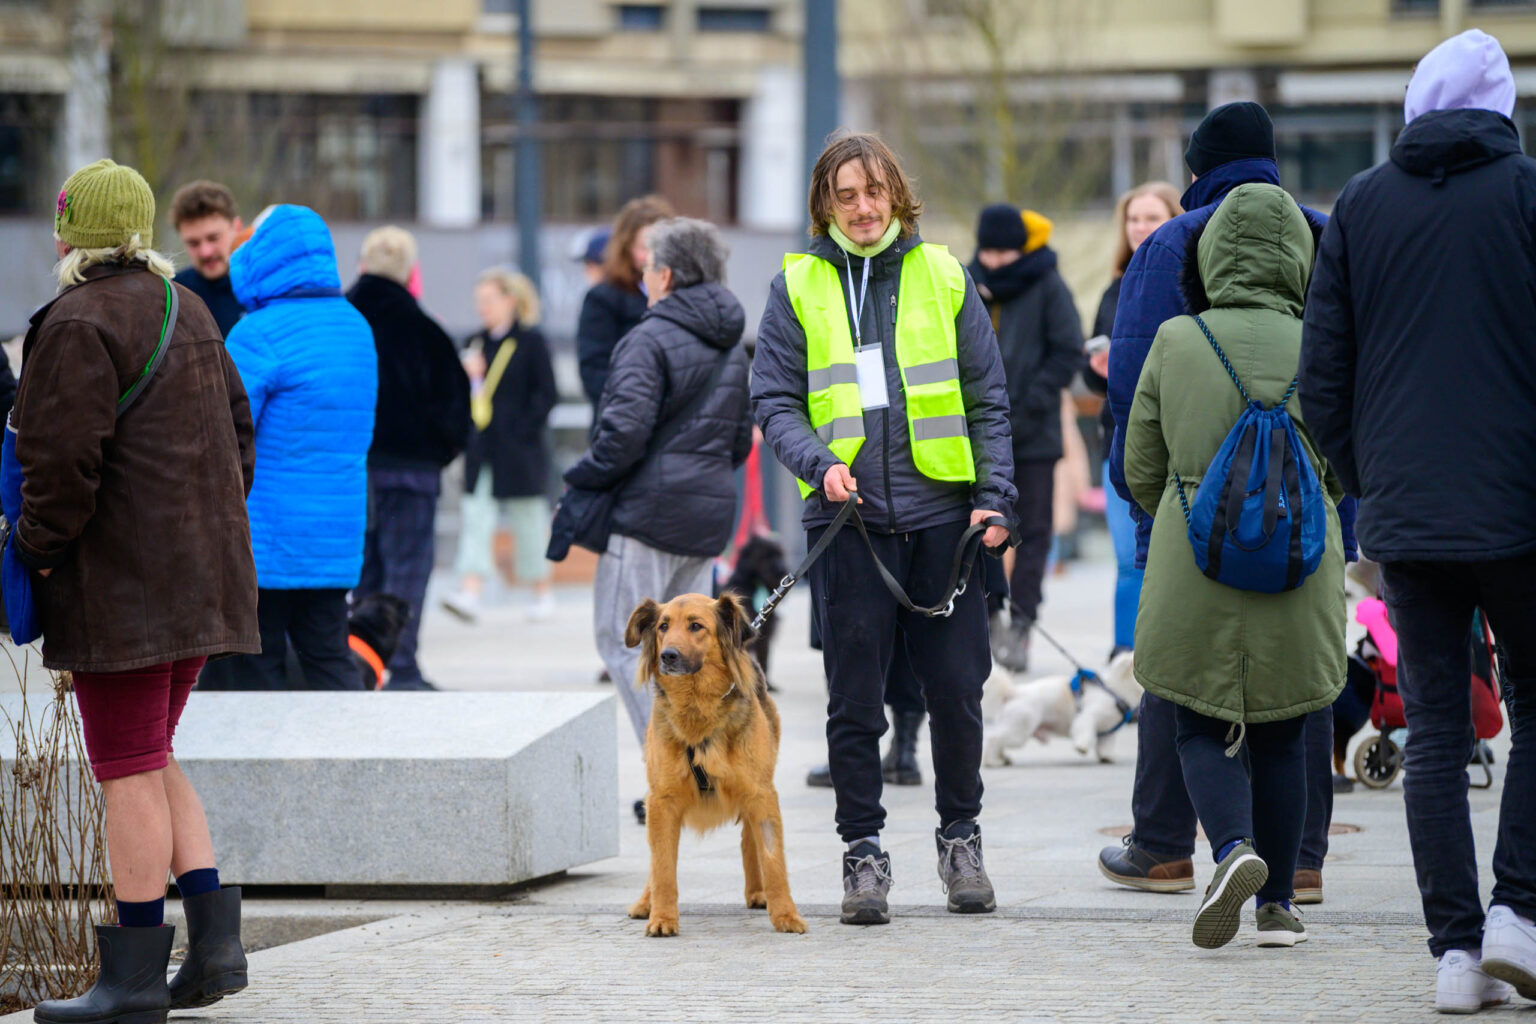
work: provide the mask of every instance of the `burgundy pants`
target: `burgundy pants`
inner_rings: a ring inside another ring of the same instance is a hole
[[[108,673],[74,672],[74,688],[81,716],[87,753],[96,779],[100,782],[166,768],[175,730],[190,692],[207,658],[200,657],[124,671]]]

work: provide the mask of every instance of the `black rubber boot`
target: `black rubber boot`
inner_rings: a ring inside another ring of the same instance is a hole
[[[247,961],[240,938],[241,916],[241,888],[232,887],[183,899],[182,904],[186,921],[188,948],[186,958],[169,985],[171,1009],[204,1007],[247,987]]]
[[[171,1003],[165,976],[175,933],[174,927],[131,928],[97,925],[95,929],[100,960],[100,973],[93,987],[83,995],[74,999],[45,1001],[34,1009],[34,1020],[39,1024],[165,1024]]]
[[[922,777],[917,759],[918,734],[924,719],[924,712],[911,712],[896,712],[894,716],[895,722],[891,744],[882,762],[882,773],[884,781],[889,784],[907,786],[922,785]]]
[[[824,764],[813,768],[808,772],[806,780],[807,786],[817,788],[833,788],[829,764]]]

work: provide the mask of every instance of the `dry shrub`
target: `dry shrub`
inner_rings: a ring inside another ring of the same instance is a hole
[[[116,920],[106,857],[103,804],[100,790],[90,773],[69,675],[50,672],[51,699],[27,701],[26,659],[19,667],[8,645],[5,652],[20,684],[22,699],[15,713],[0,707],[0,908],[0,999],[12,1009],[45,999],[74,997],[92,985],[98,970],[92,924]]]

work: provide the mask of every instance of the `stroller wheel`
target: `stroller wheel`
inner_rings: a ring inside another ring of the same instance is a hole
[[[1400,771],[1403,757],[1401,749],[1386,735],[1380,734],[1361,743],[1355,752],[1354,763],[1357,777],[1366,786],[1375,789],[1384,789],[1390,786]]]

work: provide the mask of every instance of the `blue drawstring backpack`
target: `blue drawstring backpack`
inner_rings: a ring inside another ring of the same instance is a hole
[[[1192,506],[1187,500],[1182,479],[1174,475],[1196,562],[1205,577],[1238,589],[1266,593],[1279,593],[1297,588],[1319,566],[1326,543],[1326,505],[1318,475],[1285,408],[1298,387],[1295,379],[1278,405],[1268,410],[1251,397],[1202,318],[1194,318],[1247,404],[1203,476]]]
[[[37,615],[30,568],[22,562],[16,549],[14,526],[21,516],[23,473],[16,455],[16,431],[7,415],[0,455],[0,549],[0,596],[13,642],[20,647],[41,638],[41,627]],[[169,281],[165,281],[166,305],[158,344],[150,360],[134,383],[118,400],[116,416],[120,419],[138,399],[162,363],[179,316],[179,297]]]

